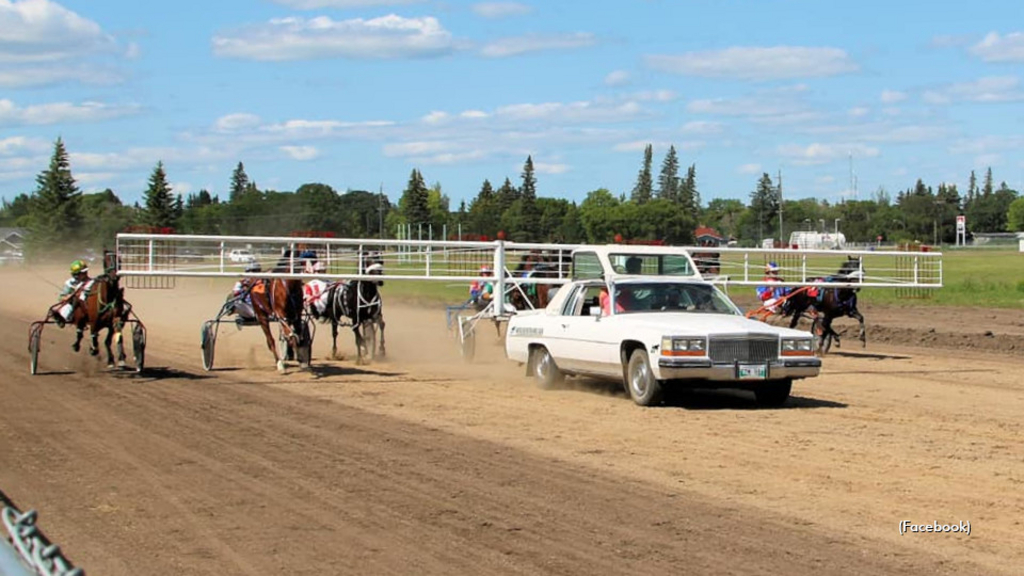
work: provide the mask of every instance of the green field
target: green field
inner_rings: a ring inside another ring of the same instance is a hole
[[[865,297],[872,302],[913,305],[971,306],[998,308],[1024,308],[1024,253],[1007,250],[960,250],[943,252],[943,288],[933,291],[932,297],[920,299],[898,299],[894,290],[882,289],[865,289]]]

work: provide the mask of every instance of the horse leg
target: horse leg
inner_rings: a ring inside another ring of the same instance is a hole
[[[337,320],[332,318],[331,322],[332,342],[332,353],[331,358],[335,360],[340,359],[338,354],[337,345],[338,328],[338,324]]]
[[[79,325],[80,326],[76,326],[76,340],[72,343],[72,348],[74,352],[79,352],[81,347],[81,341],[84,335],[84,327]]]
[[[823,314],[822,330],[824,342],[824,351],[826,354],[829,350],[833,341],[838,349],[841,347],[840,335],[832,328],[833,317],[827,314]]]
[[[94,324],[90,328],[90,335],[91,339],[89,353],[92,356],[99,356],[99,348],[98,337],[99,327]]]
[[[381,315],[378,320],[379,326],[379,354],[381,357],[385,356],[385,339],[384,335],[385,327],[385,322],[383,316]]]
[[[794,308],[792,312],[792,315],[789,326],[790,329],[795,329],[799,322],[803,314],[803,310],[798,309]]]
[[[115,361],[111,346],[115,336],[115,328],[112,326],[107,329],[107,335],[104,341],[105,348],[107,355],[107,367],[112,369],[115,365]]]
[[[862,347],[866,347],[866,333],[865,322],[863,316],[855,309],[849,313],[849,317],[856,319],[859,323],[859,339],[862,343]]]
[[[285,368],[283,359],[279,356],[275,339],[270,328],[269,321],[267,317],[257,314],[257,318],[266,340],[269,350],[273,353],[275,360],[277,371],[284,374]]]
[[[360,327],[361,327],[360,323],[353,326],[353,332],[356,340],[357,356],[357,365],[364,365],[365,361],[364,360],[363,350],[365,343]]]

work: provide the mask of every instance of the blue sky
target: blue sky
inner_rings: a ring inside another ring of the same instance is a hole
[[[627,194],[635,182],[645,144],[653,144],[656,171],[670,144],[676,146],[683,167],[695,162],[702,197],[746,198],[762,172],[783,173],[786,198],[819,197],[833,201],[852,196],[850,154],[859,198],[883,187],[894,193],[922,177],[929,185],[947,181],[965,188],[970,171],[992,166],[995,178],[1019,189],[1024,175],[1024,26],[1018,2],[862,2],[687,0],[468,2],[449,0],[180,0],[166,3],[119,0],[0,0],[0,197],[33,191],[35,175],[46,167],[55,137],[63,137],[71,153],[73,172],[86,192],[111,187],[126,201],[139,200],[156,161],[162,160],[176,191],[185,194],[205,188],[223,197],[238,160],[262,189],[293,190],[304,182],[324,182],[340,190],[382,188],[395,201],[416,167],[430,184],[438,182],[453,204],[473,198],[485,178],[497,186],[508,176],[517,185],[527,154],[536,162],[539,195],[580,200],[597,187]]]

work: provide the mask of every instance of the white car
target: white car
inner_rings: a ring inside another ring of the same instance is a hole
[[[622,381],[635,403],[646,406],[659,403],[667,386],[676,385],[697,388],[737,388],[753,390],[760,405],[779,406],[789,398],[793,379],[818,376],[822,361],[816,356],[812,333],[779,327],[746,318],[724,293],[700,276],[691,257],[684,250],[664,247],[600,246],[578,249],[573,255],[573,282],[563,286],[545,309],[518,313],[510,319],[505,344],[508,359],[527,365],[527,372],[548,388],[567,375],[583,375]]]
[[[232,249],[227,256],[232,263],[249,263],[256,260],[255,256],[249,249]]]

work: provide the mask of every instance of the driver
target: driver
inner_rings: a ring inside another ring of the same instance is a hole
[[[309,311],[314,318],[319,319],[324,313],[326,309],[330,284],[319,278],[317,278],[304,283],[303,288],[304,301]],[[314,256],[310,259],[306,259],[303,270],[304,274],[321,275],[326,273],[326,266]]]
[[[236,315],[245,320],[251,320],[255,319],[255,314],[252,306],[251,295],[251,291],[257,279],[253,278],[241,277],[235,284],[229,299],[234,299],[233,309]],[[255,261],[250,261],[245,267],[244,272],[248,274],[257,273],[261,271],[261,267],[259,263]]]
[[[66,322],[71,322],[76,300],[74,295],[82,293],[84,300],[84,295],[87,290],[91,279],[88,273],[89,272],[87,264],[81,260],[75,260],[70,267],[70,271],[71,277],[67,279],[60,294],[60,301],[61,305],[54,315],[54,320],[58,327],[63,328]]]
[[[480,281],[474,280],[471,284],[469,289],[470,297],[470,302],[474,305],[477,310],[481,310],[487,306],[493,298],[493,294],[494,288],[492,283],[488,281]],[[490,266],[483,265],[480,269],[480,276],[485,277],[489,277],[493,276]]]
[[[764,307],[773,314],[779,313],[779,305],[781,300],[788,291],[785,287],[774,287],[766,286],[757,286],[756,292]],[[766,272],[763,281],[767,283],[771,283],[784,282],[779,274],[780,268],[776,262],[772,261],[766,265]]]

